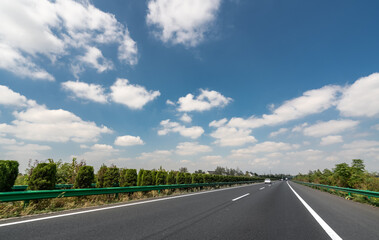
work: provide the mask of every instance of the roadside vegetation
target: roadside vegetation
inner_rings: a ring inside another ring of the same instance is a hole
[[[71,163],[56,162],[52,159],[42,162],[36,161],[30,162],[25,174],[19,173],[18,168],[19,165],[17,161],[8,161],[0,160],[0,192],[12,191],[12,186],[17,185],[28,185],[27,190],[51,190],[55,188],[57,184],[63,184],[69,188],[88,188],[95,187],[99,188],[112,187],[146,186],[151,185],[188,184],[197,183],[232,182],[248,181],[262,179],[256,174],[247,172],[243,173],[241,170],[218,167],[210,173],[206,173],[202,170],[198,170],[191,174],[185,167],[180,168],[179,171],[167,171],[162,168],[149,170],[141,169],[140,170],[119,168],[114,165],[108,166],[102,165],[96,174],[92,166],[87,166],[85,161],[78,162],[74,157]],[[101,195],[49,199],[31,200],[27,205],[23,201],[0,203],[0,218],[5,218],[40,213],[44,213],[107,204],[175,194],[212,189],[216,187],[197,187],[199,188],[179,189],[143,192],[125,193]]]
[[[353,159],[350,165],[346,163],[336,164],[332,170],[326,169],[322,171],[319,170],[311,171],[307,174],[300,174],[296,175],[293,179],[299,181],[320,184],[334,186],[379,192],[379,177],[378,173],[369,173],[365,168],[364,161],[360,159]],[[379,199],[373,197],[369,198],[365,196],[341,192],[332,190],[328,190],[322,189],[322,190],[330,192],[346,198],[347,199],[351,199],[356,201],[369,203],[379,207]]]

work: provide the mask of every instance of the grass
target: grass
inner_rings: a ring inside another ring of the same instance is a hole
[[[23,201],[0,203],[0,219],[15,217],[19,217],[37,214],[41,214],[54,212],[75,209],[91,207],[117,203],[126,202],[172,195],[178,195],[190,192],[196,192],[210,190],[217,188],[224,188],[228,186],[224,186],[222,187],[207,187],[183,189],[170,189],[162,190],[159,192],[155,190],[147,192],[121,193],[120,192],[116,198],[115,194],[74,197],[59,198],[49,199],[31,200],[27,206],[25,206]]]

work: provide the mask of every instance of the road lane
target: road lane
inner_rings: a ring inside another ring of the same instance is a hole
[[[243,187],[159,201],[69,216],[9,226],[0,227],[0,239],[142,239],[310,239],[331,239],[306,209],[285,182],[276,182],[272,185],[256,184]],[[329,200],[315,190],[309,191],[305,188],[291,183],[293,187],[316,212],[321,212],[321,216],[328,224],[330,219],[324,216],[324,212],[331,211],[329,203],[318,203]],[[365,236],[367,228],[354,228],[362,237],[358,238],[341,235],[343,239],[376,239],[371,237],[376,233],[370,232]],[[345,222],[347,229],[357,224],[353,221]],[[376,219],[369,218],[371,225],[377,223]],[[334,229],[334,221],[339,221],[338,216],[330,225]],[[340,204],[348,210],[347,205]],[[356,219],[364,218],[363,215]],[[339,235],[341,229],[337,230]]]

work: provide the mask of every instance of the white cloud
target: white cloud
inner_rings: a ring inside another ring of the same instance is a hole
[[[211,152],[212,150],[212,148],[206,145],[199,145],[198,142],[181,142],[183,143],[179,143],[176,148],[176,154],[181,155],[195,155],[201,153]]]
[[[366,77],[363,77],[359,79],[353,84],[345,89],[341,98],[336,108],[341,112],[342,115],[347,116],[359,117],[360,116],[372,117],[378,114],[379,112],[379,73],[374,73]]]
[[[113,62],[105,58],[104,57],[99,49],[95,47],[87,47],[86,50],[86,54],[83,56],[78,57],[79,60],[96,69],[98,73],[104,72],[104,71],[113,69]]]
[[[21,107],[32,106],[36,104],[35,101],[31,100],[26,100],[28,99],[24,96],[18,93],[17,93],[10,89],[6,86],[0,85],[0,104],[8,106],[14,106]]]
[[[171,156],[172,154],[172,152],[168,150],[155,150],[157,151],[149,152],[145,152],[141,153],[141,154],[137,159],[145,160],[160,159],[165,160]]]
[[[6,138],[0,136],[0,144],[3,145],[13,145],[17,143],[18,142],[14,139]]]
[[[228,120],[226,118],[222,118],[224,119],[216,120],[212,121],[209,125],[210,127],[214,127],[218,128],[225,125],[226,124]]]
[[[233,118],[229,121],[228,125],[233,127],[248,128],[258,128],[267,125],[271,126],[274,125],[285,123],[291,120],[299,119],[309,115],[319,113],[329,108],[335,104],[337,94],[342,89],[338,86],[325,86],[319,89],[310,90],[303,93],[303,96],[284,102],[283,104],[274,110],[272,114],[264,114],[261,118],[257,118],[253,116],[247,119],[239,118]]]
[[[164,42],[170,42],[174,44],[182,44],[186,46],[196,46],[204,39],[205,35],[208,31],[211,24],[216,19],[216,15],[220,5],[220,0],[151,0],[148,4],[148,12],[146,19],[148,25],[157,27],[159,31],[155,31],[156,36]]]
[[[299,125],[298,125],[294,127],[293,126],[292,132],[302,132],[304,128],[308,126],[308,123],[304,123]]]
[[[379,131],[379,124],[375,124],[377,125],[372,126],[372,128]]]
[[[269,137],[275,137],[279,135],[287,132],[289,130],[286,128],[280,128],[280,129],[274,132],[270,133]]]
[[[24,111],[14,112],[13,114],[16,119],[10,124],[0,124],[0,132],[10,134],[20,139],[35,141],[64,142],[70,141],[79,142],[90,142],[97,141],[101,133],[111,133],[112,131],[105,126],[99,127],[93,122],[84,121],[74,114],[70,112],[61,109],[55,110],[50,110],[43,106],[35,106]]]
[[[122,146],[127,146],[142,145],[144,144],[143,140],[138,136],[124,135],[126,136],[121,136],[117,137],[114,143],[115,145]]]
[[[359,123],[359,121],[349,120],[329,120],[331,121],[324,122],[320,122],[311,126],[308,127],[303,130],[304,134],[304,135],[308,136],[317,137],[325,136],[327,135],[340,133],[346,130],[356,127]]]
[[[0,1],[0,67],[23,77],[38,79],[54,80],[54,77],[36,64],[43,56],[53,63],[59,58],[66,55],[79,53],[89,48],[96,47],[100,45],[114,43],[119,44],[119,59],[129,64],[133,65],[137,63],[137,47],[134,41],[130,37],[127,28],[117,21],[114,15],[99,10],[87,1],[58,0],[54,2],[43,0],[36,1]],[[104,62],[110,62],[103,57],[103,64],[98,63],[97,67],[101,72],[104,67]],[[89,59],[72,56],[73,61],[87,60]],[[100,52],[97,56],[103,56]]]
[[[106,160],[110,159],[114,159],[118,156],[119,152],[119,150],[115,149],[110,145],[104,144],[94,144],[94,145],[90,147],[90,150],[84,153],[79,155],[74,155],[70,157],[75,157],[79,160],[84,160],[90,165],[99,167],[100,166],[105,163]]]
[[[192,118],[186,113],[184,113],[180,119],[182,121],[186,123],[191,123],[192,122]]]
[[[247,143],[254,143],[257,141],[254,136],[250,136],[250,135],[252,131],[248,129],[239,129],[231,127],[225,126],[224,126],[217,128],[217,129],[209,135],[217,139],[214,143],[219,145],[220,146],[239,146],[243,145]]]
[[[260,153],[272,153],[277,152],[286,151],[298,148],[299,146],[294,144],[290,144],[282,142],[277,142],[265,141],[267,142],[260,143],[250,147],[234,150],[232,150],[232,155],[236,156],[240,155],[244,155],[248,154],[248,155]]]
[[[176,132],[185,137],[189,137],[193,139],[196,139],[200,137],[204,132],[203,128],[199,126],[187,127],[184,126],[176,122],[172,122],[168,119],[160,122],[161,127],[163,128],[158,131],[158,135],[166,135],[171,132]]]
[[[201,160],[203,160],[210,163],[210,164],[215,165],[223,165],[227,163],[227,162],[222,156],[218,155],[209,155],[201,157]]]
[[[51,150],[51,147],[46,145],[30,144],[27,144],[23,145],[8,145],[2,148],[4,148],[4,149],[17,152],[22,151],[30,152],[31,151],[44,151]]]
[[[375,147],[379,147],[379,141],[360,140],[359,140],[357,140],[350,143],[346,144],[345,143],[342,147],[346,149],[365,149]]]
[[[170,100],[166,100],[166,104],[168,105],[175,106],[175,103]]]
[[[104,89],[101,85],[93,84],[88,84],[83,82],[73,81],[66,81],[68,82],[63,82],[62,85],[63,89],[67,90],[72,92],[75,96],[76,97],[101,103],[106,103],[107,101],[107,97],[104,93]]]
[[[338,135],[329,135],[331,136],[327,136],[322,138],[321,139],[320,145],[329,145],[337,143],[339,143],[343,142],[343,140],[342,136]]]
[[[160,95],[160,91],[148,91],[142,86],[130,84],[128,80],[124,79],[118,78],[116,82],[111,86],[111,91],[110,95],[113,101],[117,103],[123,104],[132,109],[142,109],[144,105],[153,100]]]
[[[225,106],[233,100],[230,98],[224,97],[223,95],[216,91],[211,91],[200,89],[200,95],[195,98],[193,94],[188,94],[184,97],[179,98],[178,102],[178,111],[185,112],[196,111],[200,111],[200,112],[208,110],[215,107],[223,107]]]

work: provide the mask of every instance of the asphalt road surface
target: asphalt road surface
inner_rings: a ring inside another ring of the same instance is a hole
[[[292,239],[318,239],[379,239],[379,209],[371,206],[354,202],[291,182],[279,181],[272,184],[254,184],[245,186],[157,199],[126,203],[98,208],[84,209],[60,213],[13,219],[0,221],[0,239],[4,240],[19,239],[129,239]]]

